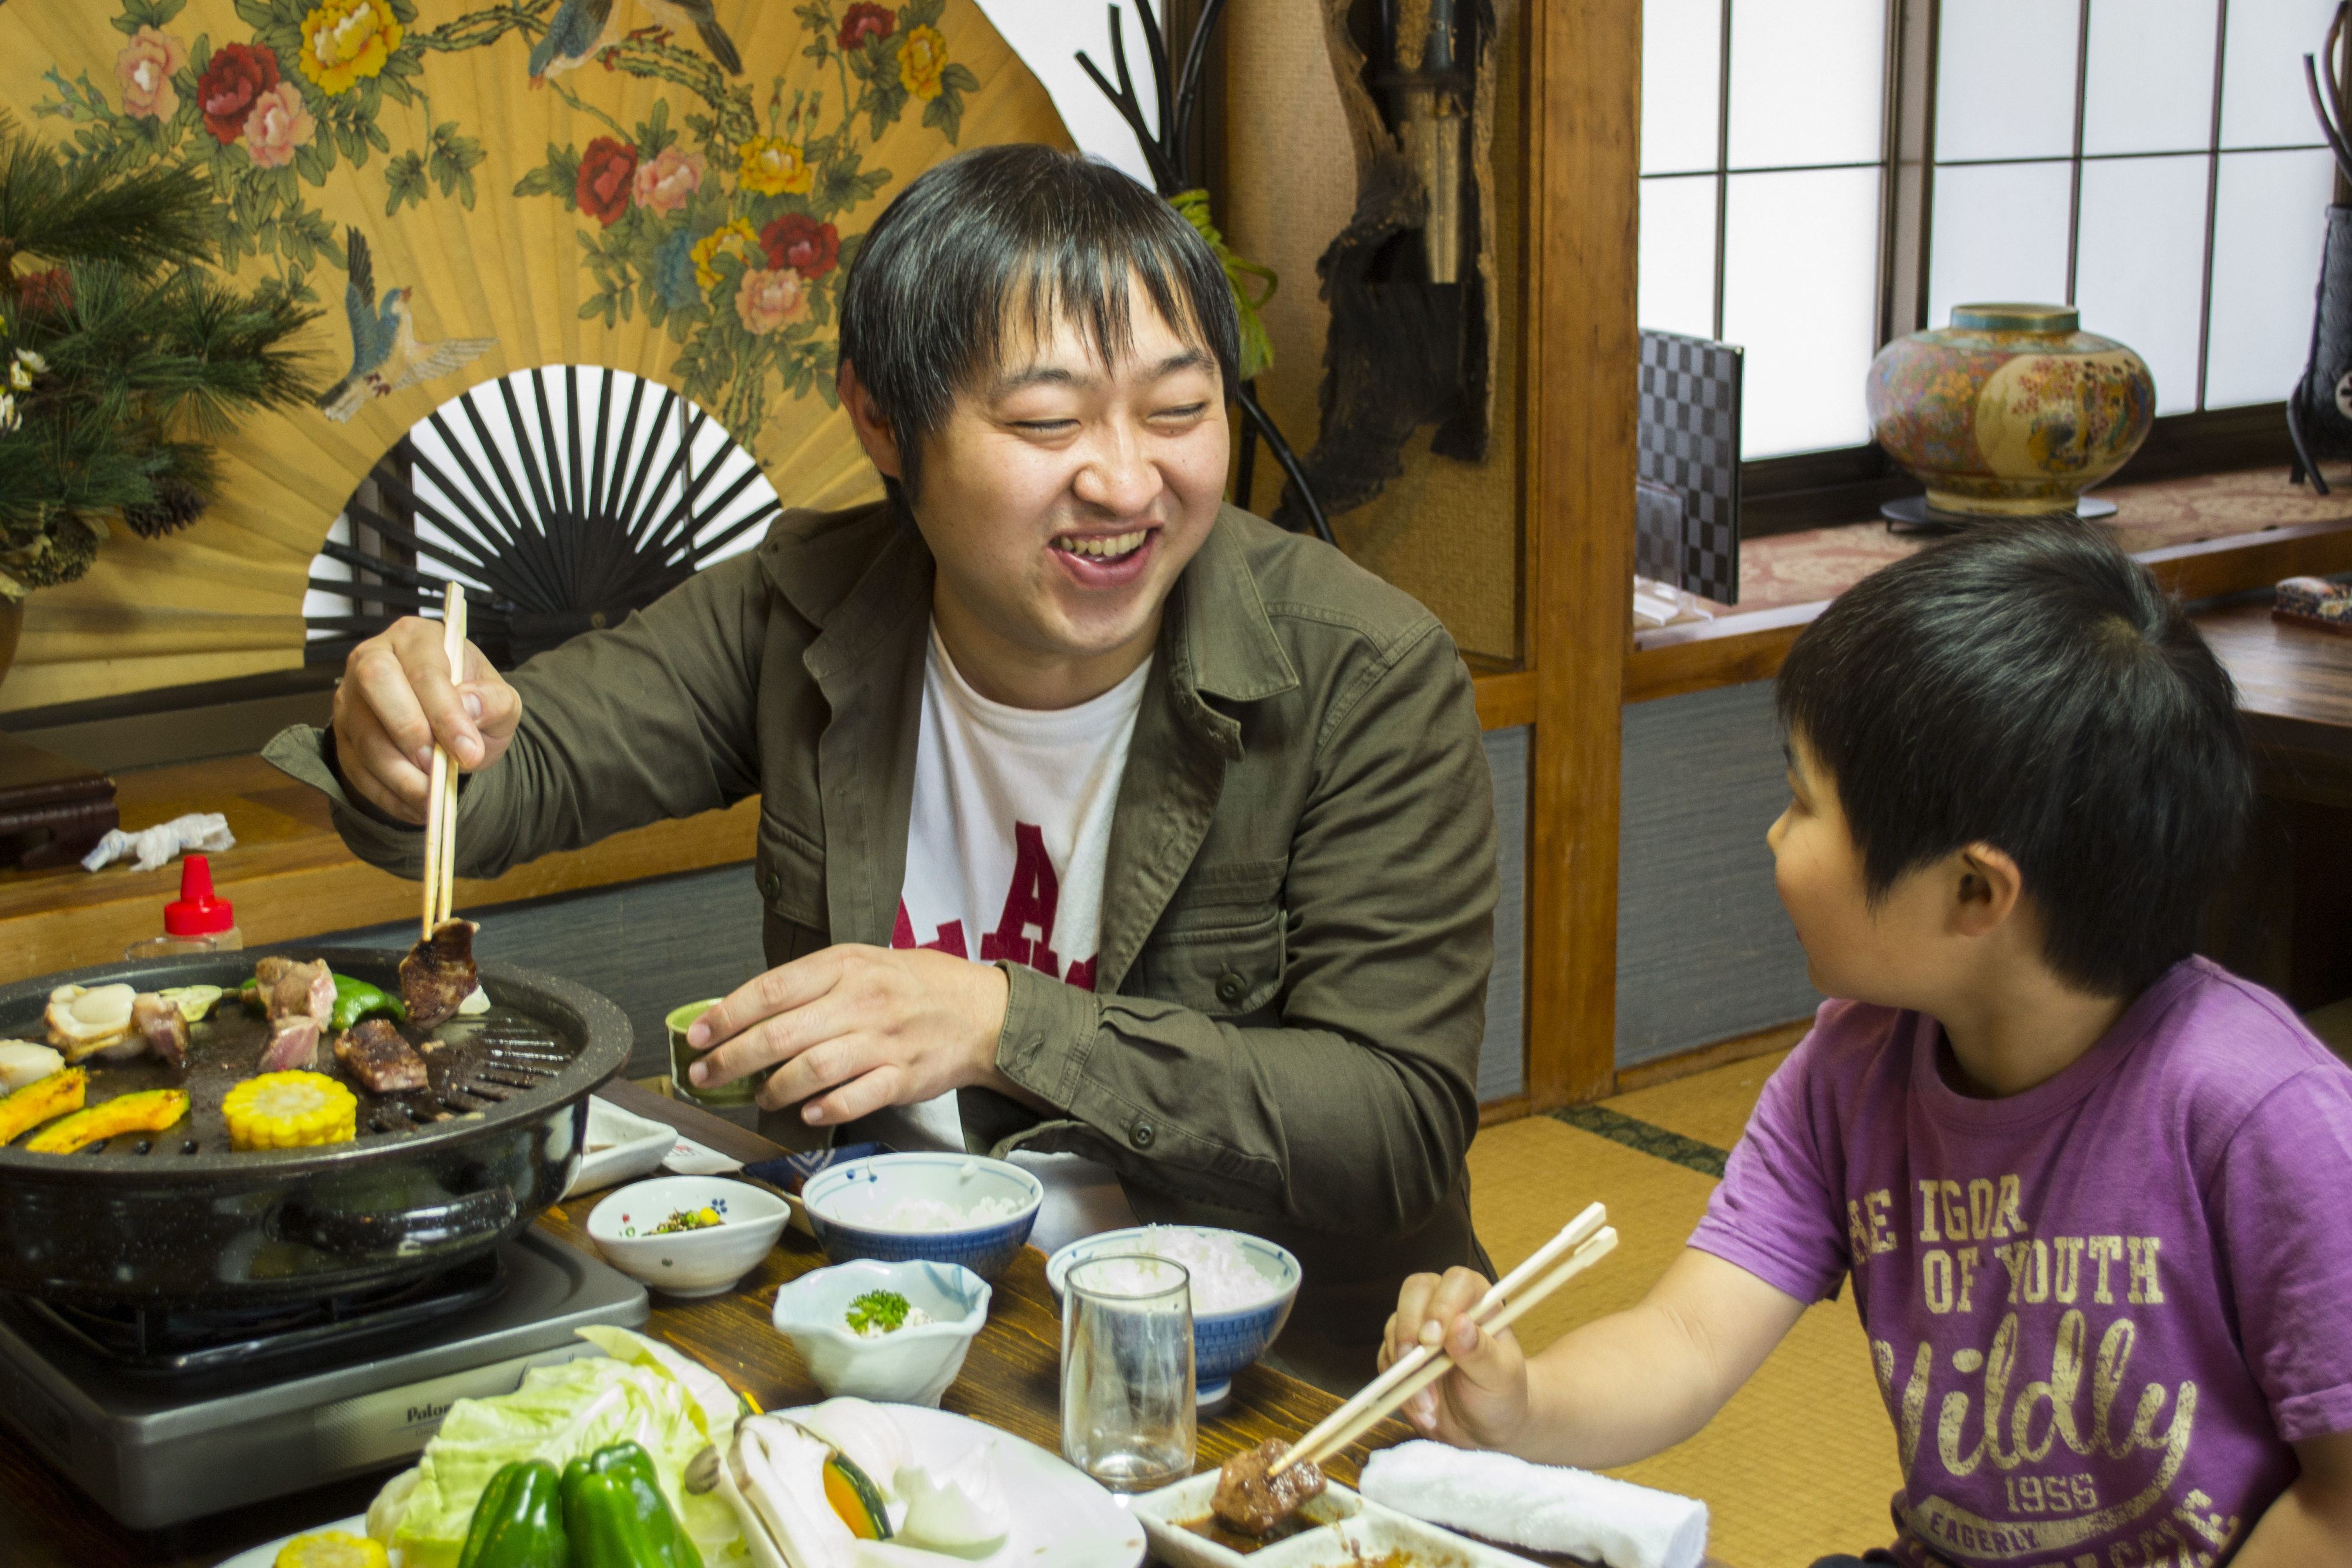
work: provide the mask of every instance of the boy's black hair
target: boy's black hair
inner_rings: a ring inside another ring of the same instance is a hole
[[[884,412],[898,442],[904,479],[885,484],[902,520],[917,489],[921,441],[942,425],[956,397],[1000,368],[1006,348],[1063,319],[1076,324],[1105,364],[1131,350],[1130,277],[1180,338],[1214,358],[1228,393],[1238,382],[1238,324],[1223,266],[1200,235],[1168,202],[1108,164],[1041,145],[1006,144],[972,149],[921,174],[893,200],[866,236],[850,268],[843,294],[838,351]]]
[[[1985,524],[1873,574],[1840,596],[1794,643],[1777,680],[1779,714],[1831,777],[1876,901],[1906,873],[1979,841],[2012,856],[2047,930],[2044,958],[2065,981],[2094,994],[2132,995],[2191,951],[2203,911],[2233,859],[2252,806],[2252,768],[2230,679],[2175,600],[2104,534],[2075,521]]]

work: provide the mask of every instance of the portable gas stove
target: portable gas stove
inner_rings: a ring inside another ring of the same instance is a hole
[[[646,1289],[595,1259],[531,1229],[482,1258],[419,1282],[265,1312],[168,1312],[127,1307],[82,1308],[0,1295],[0,1418],[127,1526],[149,1530],[389,1467],[421,1451],[455,1399],[511,1393],[528,1368],[597,1352],[572,1331],[589,1324],[636,1328],[649,1314]]]

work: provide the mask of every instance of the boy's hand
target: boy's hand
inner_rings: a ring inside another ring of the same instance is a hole
[[[1468,1311],[1484,1296],[1491,1282],[1471,1269],[1456,1267],[1442,1277],[1417,1273],[1404,1281],[1398,1309],[1389,1321],[1379,1363],[1383,1370],[1420,1344],[1444,1349],[1453,1356],[1454,1369],[1409,1400],[1400,1413],[1422,1435],[1463,1447],[1506,1448],[1518,1436],[1528,1417],[1528,1385],[1525,1358],[1510,1330],[1490,1335],[1469,1319]]]

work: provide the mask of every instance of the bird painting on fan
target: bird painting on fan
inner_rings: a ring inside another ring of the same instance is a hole
[[[623,41],[617,30],[619,0],[564,0],[530,57],[530,80],[534,87],[584,64]],[[641,0],[656,25],[626,33],[626,39],[667,42],[673,30],[693,29],[713,59],[728,73],[740,76],[743,69],[736,46],[717,19],[714,0]]]
[[[495,339],[453,339],[429,343],[417,340],[411,305],[412,289],[389,289],[378,305],[369,246],[363,236],[353,227],[348,231],[348,279],[344,298],[352,338],[353,364],[350,373],[319,397],[316,404],[327,417],[339,423],[350,420],[369,400],[457,371],[497,345]]]
[[[579,68],[615,39],[615,0],[563,0],[539,42],[533,46],[529,59],[530,83],[533,88],[543,86],[548,79]]]

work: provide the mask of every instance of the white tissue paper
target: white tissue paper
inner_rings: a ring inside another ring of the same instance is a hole
[[[81,862],[87,871],[96,871],[128,854],[133,857],[132,869],[142,872],[155,870],[184,852],[220,853],[234,847],[235,841],[223,814],[191,814],[135,833],[110,829]]]
[[[1429,1441],[1414,1441],[1374,1453],[1361,1471],[1360,1491],[1368,1500],[1433,1523],[1459,1528],[1494,1541],[1600,1561],[1613,1568],[1696,1568],[1705,1556],[1708,1525],[1704,1502],[1573,1468],[1534,1464],[1507,1455],[1468,1451]]]
[[[681,1135],[662,1163],[662,1167],[677,1174],[726,1174],[741,1169],[743,1163],[727,1156]]]

